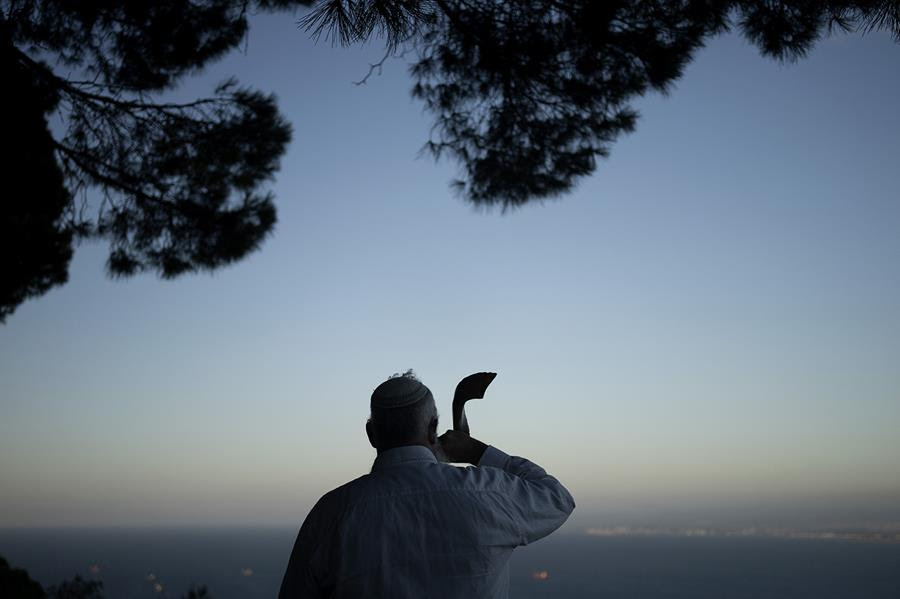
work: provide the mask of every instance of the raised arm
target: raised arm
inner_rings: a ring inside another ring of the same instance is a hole
[[[497,468],[506,474],[494,481],[498,489],[497,500],[503,503],[503,512],[509,515],[520,534],[517,544],[524,545],[546,536],[561,526],[575,508],[575,502],[568,490],[555,478],[538,465],[522,457],[511,456],[493,446],[489,446],[459,431],[449,431],[440,437],[443,450],[452,462],[476,464],[479,468]]]

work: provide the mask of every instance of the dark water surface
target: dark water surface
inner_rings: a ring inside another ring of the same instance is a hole
[[[511,562],[511,599],[549,598],[564,599],[607,597],[637,599],[664,598],[756,598],[777,599],[900,598],[900,545],[830,540],[793,540],[745,538],[610,538],[558,534],[516,551]],[[295,529],[248,528],[198,529],[175,528],[171,529],[64,529],[0,530],[0,553],[13,565],[25,568],[45,586],[76,575],[103,580],[108,599],[178,598],[192,583],[206,584],[214,599],[274,598],[296,533]],[[156,592],[147,577],[152,573],[163,586],[163,593]],[[544,580],[534,578],[541,570],[547,573]],[[91,565],[99,566],[98,573],[91,573]]]

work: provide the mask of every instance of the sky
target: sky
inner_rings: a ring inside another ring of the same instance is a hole
[[[447,429],[453,388],[462,376],[487,369],[500,373],[485,397],[467,408],[473,436],[542,465],[569,487],[578,505],[568,528],[634,523],[777,524],[900,523],[900,202],[896,169],[900,155],[900,49],[886,34],[840,35],[821,41],[807,59],[790,65],[763,58],[737,35],[717,38],[698,54],[670,95],[643,97],[637,131],[615,143],[610,157],[570,195],[510,212],[476,210],[449,189],[457,167],[418,156],[430,126],[429,116],[411,97],[405,59],[392,59],[362,87],[353,85],[382,54],[378,46],[344,49],[310,41],[288,14],[255,16],[243,47],[184,83],[179,95],[198,96],[233,74],[241,83],[275,93],[295,135],[274,182],[280,223],[259,252],[226,269],[167,282],[148,275],[113,281],[104,276],[105,245],[91,242],[76,249],[68,284],[20,306],[0,332],[0,526],[240,525],[297,524],[323,493],[368,471],[375,454],[363,433],[371,390],[392,373],[412,368],[433,392]]]

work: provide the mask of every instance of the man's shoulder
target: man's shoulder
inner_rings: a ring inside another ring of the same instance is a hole
[[[433,463],[425,466],[390,468],[364,474],[327,492],[319,501],[322,508],[345,509],[359,502],[389,495],[408,493],[467,491],[483,491],[502,490],[513,476],[499,468],[491,467],[457,466],[444,463]]]
[[[431,492],[438,493],[455,492],[503,491],[517,478],[501,468],[486,466],[461,466],[444,463],[432,463],[424,466],[390,469],[372,472],[347,483],[334,490],[335,498],[347,499],[355,497],[409,492],[417,494]]]
[[[364,493],[365,489],[371,484],[371,473],[367,473],[345,483],[329,491],[322,496],[318,503],[324,506],[336,506],[349,501],[354,497]]]

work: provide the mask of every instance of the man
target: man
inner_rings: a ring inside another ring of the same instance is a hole
[[[298,534],[279,593],[279,599],[322,598],[369,598],[410,599],[437,598],[506,598],[509,592],[508,563],[513,548],[542,538],[561,526],[575,507],[570,493],[541,467],[523,458],[512,457],[461,432],[451,431],[437,437],[438,416],[431,391],[410,372],[390,378],[376,388],[371,397],[371,414],[366,426],[369,441],[378,452],[371,472],[324,495],[311,510]],[[473,468],[461,468],[440,462],[476,464]]]

